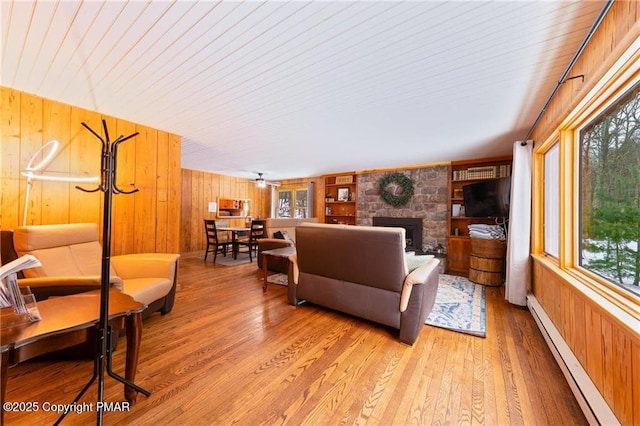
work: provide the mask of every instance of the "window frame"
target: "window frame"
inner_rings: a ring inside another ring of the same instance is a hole
[[[625,85],[624,90],[620,90],[619,96],[614,97],[607,102],[603,104],[595,111],[579,123],[579,124],[574,130],[574,137],[575,161],[577,161],[575,172],[575,219],[572,224],[575,228],[574,233],[575,243],[575,249],[572,254],[574,267],[582,273],[597,281],[598,283],[610,286],[612,290],[619,292],[623,294],[631,293],[631,298],[636,300],[640,305],[640,294],[634,293],[611,281],[602,275],[587,267],[582,265],[581,258],[584,243],[581,238],[582,228],[582,213],[581,180],[582,156],[581,133],[592,127],[598,121],[610,113],[614,106],[630,95],[631,91],[637,90],[640,85],[640,79],[629,85]]]
[[[640,43],[634,43],[581,100],[551,134],[534,152],[533,193],[534,198],[532,255],[541,261],[558,267],[561,274],[567,278],[568,282],[609,310],[619,312],[618,318],[631,317],[635,322],[640,321],[640,297],[581,266],[579,261],[580,237],[580,190],[579,186],[580,160],[580,130],[588,126],[613,104],[618,101],[640,81]],[[558,142],[560,150],[559,190],[560,194],[560,225],[559,257],[555,259],[544,252],[544,155]]]

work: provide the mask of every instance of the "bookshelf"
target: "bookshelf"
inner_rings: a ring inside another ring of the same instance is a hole
[[[452,162],[449,180],[449,202],[447,254],[447,273],[455,275],[468,276],[469,272],[469,261],[471,250],[471,243],[467,225],[481,223],[496,224],[496,217],[470,217],[465,214],[463,191],[463,186],[470,184],[510,176],[511,174],[512,156],[498,157]]]
[[[324,176],[325,191],[324,198],[324,203],[325,223],[342,224],[355,225],[357,222],[357,176],[353,173],[346,173],[342,174],[328,175]]]

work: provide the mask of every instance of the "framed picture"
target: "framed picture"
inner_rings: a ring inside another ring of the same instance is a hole
[[[349,201],[349,188],[338,188],[337,191],[337,201]]]

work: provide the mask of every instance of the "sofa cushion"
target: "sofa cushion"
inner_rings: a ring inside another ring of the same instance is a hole
[[[102,249],[98,241],[81,242],[57,247],[50,246],[53,242],[74,241],[82,241],[90,237],[86,229],[80,226],[80,233],[72,232],[65,241],[58,232],[54,232],[54,236],[47,238],[45,233],[37,232],[21,232],[22,240],[17,245],[21,248],[20,255],[32,254],[41,262],[42,266],[23,270],[24,278],[31,278],[59,276],[100,276],[102,268]],[[122,291],[122,279],[116,274],[114,269],[110,266],[110,283]],[[24,250],[29,247],[33,248],[40,247],[48,247],[32,250]],[[93,237],[98,237],[96,232]]]
[[[73,276],[80,275],[79,268],[74,260],[69,246],[63,246],[59,247],[49,248],[24,252],[19,255],[32,254],[41,262],[42,266],[32,268],[24,269],[23,273],[26,278],[33,278],[51,276]]]

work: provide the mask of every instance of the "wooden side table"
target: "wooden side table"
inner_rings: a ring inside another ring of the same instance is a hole
[[[263,292],[266,292],[268,283],[267,279],[268,277],[268,262],[270,258],[276,261],[288,263],[289,256],[296,254],[296,249],[292,246],[262,251],[262,255],[263,279],[264,279],[263,286]]]
[[[100,290],[52,298],[37,303],[42,320],[0,329],[0,351],[1,379],[0,400],[4,404],[9,360],[15,364],[46,353],[72,346],[78,342],[73,337],[75,333],[85,332],[98,324],[100,315]],[[125,378],[133,383],[137,367],[142,328],[142,313],[147,306],[136,301],[132,297],[117,290],[111,290],[109,296],[109,320],[115,331],[125,327],[127,340]],[[9,324],[15,315],[10,308],[0,310],[0,322]],[[138,393],[125,385],[125,398],[133,404]]]

